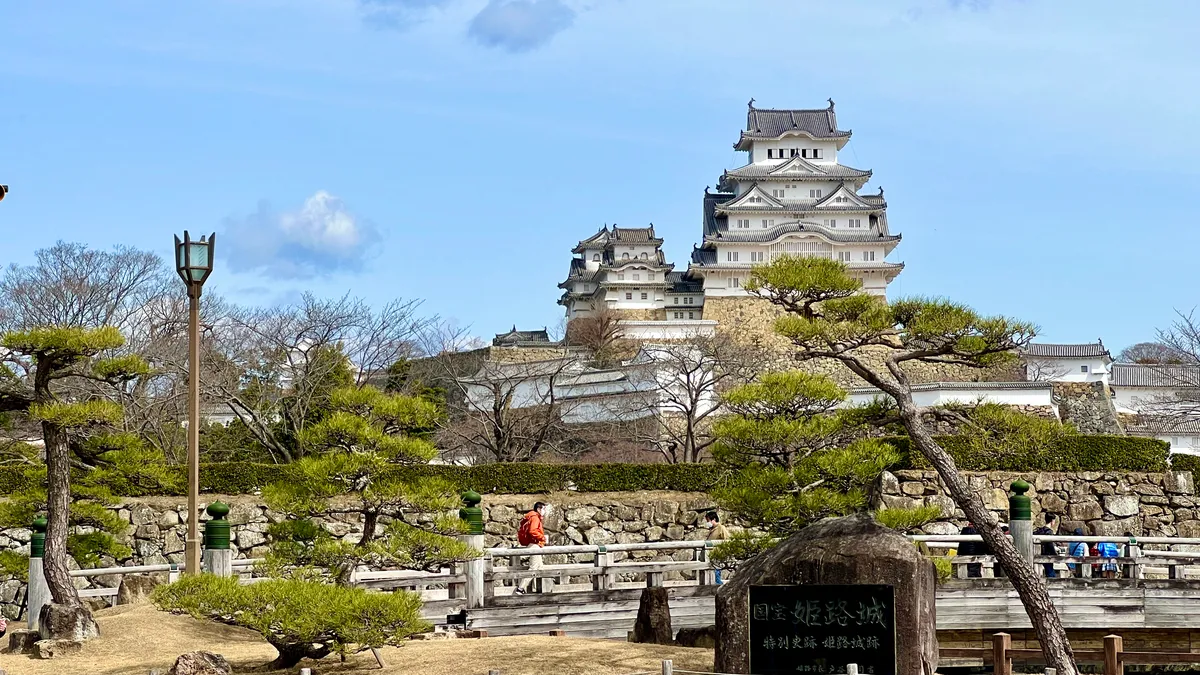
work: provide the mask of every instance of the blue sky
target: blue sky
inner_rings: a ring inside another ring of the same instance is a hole
[[[907,263],[895,293],[946,295],[988,311],[1036,320],[1046,341],[1104,340],[1114,349],[1149,337],[1179,310],[1199,305],[1200,231],[1195,214],[1200,108],[1200,2],[1160,0],[1150,11],[1130,2],[1046,0],[724,0],[260,0],[109,2],[9,3],[0,22],[0,179],[12,192],[0,206],[4,262],[28,262],[35,250],[61,239],[105,247],[121,243],[168,253],[173,232],[219,232],[214,287],[243,302],[283,302],[306,289],[326,295],[353,292],[378,303],[397,296],[425,298],[427,311],[456,319],[478,335],[558,323],[557,298],[573,244],[605,223],[657,226],[670,259],[682,268],[700,234],[701,191],[745,156],[732,150],[750,97],[761,107],[820,107],[834,97],[842,127],[855,130],[843,161],[876,172],[866,191],[886,188],[891,226],[905,237],[890,259]]]

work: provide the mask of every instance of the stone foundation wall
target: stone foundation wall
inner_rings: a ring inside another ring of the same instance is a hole
[[[1003,521],[1008,519],[1009,485],[1019,477],[1034,486],[1030,493],[1035,529],[1044,522],[1043,512],[1051,512],[1060,517],[1062,533],[1070,533],[1078,527],[1088,535],[1118,537],[1129,531],[1137,536],[1165,536],[1200,537],[1200,503],[1194,494],[1192,472],[1144,473],[1103,473],[1099,472],[1053,473],[972,472],[965,474],[971,486],[983,499],[985,505]],[[957,534],[968,522],[957,508],[934,471],[906,470],[883,474],[876,495],[876,507],[890,508],[935,505],[942,509],[943,516],[923,528],[927,534]]]
[[[776,369],[795,368],[827,375],[844,387],[866,386],[864,382],[835,360],[818,359],[796,364],[793,359],[794,347],[791,342],[774,332],[774,320],[783,314],[783,310],[760,298],[715,297],[705,299],[704,318],[718,321],[718,329],[744,342],[756,341],[769,347],[778,359],[768,366]],[[913,362],[904,366],[914,383],[978,381],[1020,381],[1025,379],[1023,372],[1016,366],[980,370],[953,364],[934,364]],[[873,360],[882,367],[882,357]],[[886,350],[881,348],[878,353],[883,354]]]
[[[1062,421],[1074,424],[1081,433],[1090,434],[1109,434],[1124,435],[1124,430],[1112,399],[1110,390],[1101,382],[1054,382],[1052,387]]]
[[[705,539],[703,512],[713,506],[712,499],[702,493],[648,491],[632,493],[559,493],[548,495],[487,495],[483,501],[486,547],[517,546],[516,533],[522,517],[538,499],[551,505],[544,527],[552,545],[633,543],[673,540]],[[148,498],[127,501],[113,509],[129,527],[124,541],[132,550],[132,555],[120,559],[106,558],[100,562],[102,567],[182,563],[186,530],[186,500],[167,498]],[[280,514],[270,511],[254,497],[203,495],[202,509],[211,498],[230,503],[231,545],[236,559],[262,557],[267,553],[269,523],[281,520]],[[354,516],[340,516],[320,522],[329,533],[352,543],[361,539],[362,522]],[[8,579],[0,584],[0,613],[9,618],[16,617],[24,595],[23,582]],[[0,530],[0,549],[17,550],[28,555],[31,530],[22,528]],[[692,550],[613,553],[615,561],[632,557],[642,560],[692,560]],[[78,588],[118,586],[120,580],[115,575],[76,579]],[[568,556],[547,556],[547,563],[569,562]],[[587,555],[574,557],[580,562],[592,560]],[[381,519],[384,530],[391,520]],[[210,518],[204,513],[202,523]]]

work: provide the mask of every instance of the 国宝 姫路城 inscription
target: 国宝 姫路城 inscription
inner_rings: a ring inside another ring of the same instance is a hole
[[[825,674],[846,673],[846,664],[856,664],[860,673],[871,675],[895,675],[895,611],[893,587],[884,585],[765,585],[749,587],[749,640],[750,672],[760,675],[772,675],[778,673],[810,673]]]

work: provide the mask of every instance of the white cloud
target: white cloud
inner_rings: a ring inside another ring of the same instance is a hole
[[[559,0],[491,0],[471,21],[468,32],[471,37],[485,46],[501,48],[511,52],[529,51],[545,44],[555,35],[573,24],[576,12]]]
[[[261,271],[271,275],[295,278],[305,278],[328,275],[336,272],[360,270],[367,259],[373,255],[380,237],[376,228],[347,210],[341,199],[321,189],[306,200],[300,208],[293,211],[275,212],[265,203],[260,203],[257,212],[242,218],[225,219],[224,234],[228,243],[224,257],[234,271]]]

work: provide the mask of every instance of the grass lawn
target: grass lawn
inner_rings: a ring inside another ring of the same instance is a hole
[[[321,674],[332,673],[374,675],[486,675],[489,669],[499,669],[503,675],[623,675],[639,671],[658,670],[661,659],[673,659],[677,668],[700,671],[712,670],[713,658],[712,650],[632,644],[616,641],[540,636],[426,641],[413,642],[401,648],[384,648],[382,652],[387,668],[380,670],[369,652],[350,657],[346,663],[340,663],[337,656],[302,664]],[[222,654],[231,662],[236,673],[246,672],[275,658],[275,650],[251,631],[159,612],[147,604],[102,610],[96,613],[102,636],[85,644],[83,654],[44,662],[21,655],[0,654],[0,667],[10,675],[60,675],[64,673],[86,673],[90,675],[146,675],[153,668],[165,674],[180,653],[202,649]]]

